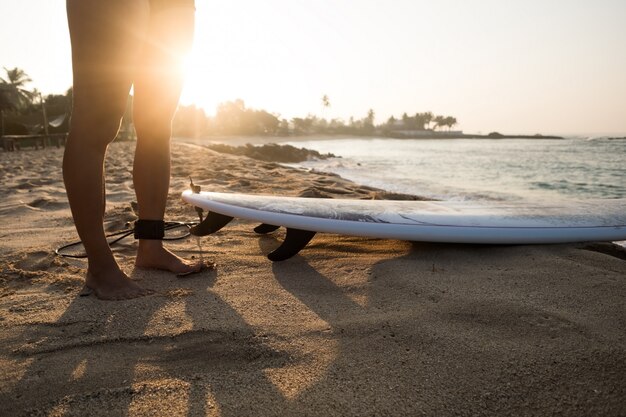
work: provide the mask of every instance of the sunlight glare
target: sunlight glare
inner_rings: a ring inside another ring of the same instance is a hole
[[[210,72],[209,63],[210,58],[196,54],[194,49],[185,59],[183,63],[184,81],[184,85],[180,101],[181,105],[190,105],[194,104],[199,107],[203,108],[210,113],[215,109],[218,103],[211,98],[216,97],[216,87],[209,76]]]

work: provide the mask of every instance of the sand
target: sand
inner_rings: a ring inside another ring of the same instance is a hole
[[[62,149],[0,153],[0,416],[74,416],[428,416],[626,415],[626,262],[623,250],[607,244],[583,244],[503,247],[415,243],[320,234],[296,257],[275,265],[265,258],[283,236],[255,237],[250,222],[236,221],[211,237],[173,242],[167,246],[186,257],[202,257],[217,262],[217,269],[183,279],[164,272],[133,268],[134,241],[129,238],[114,248],[119,262],[132,278],[157,292],[153,296],[116,303],[80,296],[86,264],[81,260],[56,257],[53,249],[76,238],[61,178]],[[241,157],[217,154],[202,147],[174,142],[172,184],[168,207],[168,220],[193,220],[196,214],[178,198],[190,175],[207,190],[362,198],[390,197],[332,175],[301,171]],[[119,230],[133,220],[132,143],[113,144],[107,164],[108,191],[107,230]]]

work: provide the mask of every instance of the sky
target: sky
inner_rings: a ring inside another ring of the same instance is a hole
[[[469,133],[498,132],[528,134],[626,135],[626,1],[622,0],[271,0],[196,0],[196,38],[187,63],[187,82],[180,102],[202,106],[211,116],[220,102],[242,98],[249,108],[264,109],[285,118],[314,114],[328,118],[362,118],[373,108],[378,124],[393,116],[427,111],[457,118],[459,129]],[[70,46],[63,0],[0,0],[0,66],[24,69],[35,82],[31,85],[46,94],[64,92],[71,84]],[[322,107],[322,95],[329,96],[331,108]]]

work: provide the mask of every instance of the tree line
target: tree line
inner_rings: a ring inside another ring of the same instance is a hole
[[[403,114],[401,120],[404,127],[408,130],[418,130],[416,131],[434,130],[446,127],[449,129],[457,124],[457,118],[450,116],[435,115],[431,112],[417,112],[414,116],[410,116],[406,113]],[[387,122],[387,125],[393,125],[397,123],[397,121],[392,115]]]
[[[39,133],[45,130],[43,125],[44,119],[42,115],[44,108],[49,120],[60,122],[51,124],[48,129],[50,133],[59,133],[66,132],[69,126],[69,119],[72,103],[72,88],[68,89],[65,94],[52,94],[44,95],[35,88],[28,88],[33,81],[24,71],[18,68],[8,69],[4,67],[5,75],[0,77],[0,134],[26,134]]]
[[[220,104],[214,117],[207,116],[204,110],[193,105],[189,106],[180,106],[173,122],[173,128],[174,134],[183,136],[238,135],[258,135],[281,136],[319,134],[358,135],[391,135],[395,132],[434,132],[443,128],[449,129],[458,123],[455,117],[435,115],[431,112],[417,113],[413,116],[404,113],[399,120],[392,116],[385,122],[381,124],[375,124],[375,113],[371,108],[363,118],[350,117],[347,121],[339,118],[328,119],[311,114],[304,117],[282,118],[277,114],[262,110],[247,108],[243,100],[239,99]],[[328,97],[324,96],[322,101],[328,104]]]
[[[216,135],[256,135],[279,136],[318,134],[393,136],[396,132],[433,132],[456,125],[457,121],[455,117],[435,115],[431,112],[419,112],[412,115],[405,113],[399,118],[389,117],[386,122],[375,124],[375,112],[371,109],[362,117],[350,117],[347,121],[339,118],[328,119],[311,114],[304,117],[283,118],[278,114],[261,109],[248,108],[241,99],[221,103],[217,108],[214,116],[208,116],[203,109],[193,105],[179,107],[172,124],[173,134],[177,136],[196,137]],[[33,80],[20,68],[5,69],[6,76],[0,77],[0,111],[2,118],[2,134],[19,134],[36,133],[37,128],[41,130],[41,113],[44,107],[49,118],[66,115],[67,121],[71,115],[72,99],[72,87],[64,95],[52,94],[44,96],[37,90],[29,87]],[[132,96],[129,96],[129,104],[122,123],[122,132],[130,132],[132,121]],[[329,97],[325,94],[320,101],[324,109],[331,106]],[[69,128],[66,122],[54,127],[57,131]]]

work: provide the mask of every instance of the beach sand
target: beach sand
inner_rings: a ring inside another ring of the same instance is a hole
[[[257,237],[250,222],[236,221],[215,235],[168,243],[168,247],[186,257],[202,257],[217,262],[217,269],[181,279],[164,272],[133,268],[135,242],[129,238],[114,247],[122,268],[143,286],[156,290],[155,296],[111,303],[80,295],[86,261],[56,257],[53,249],[76,238],[61,178],[62,149],[0,153],[0,416],[75,416],[468,416],[493,415],[626,416],[626,263],[623,250],[610,245],[482,246],[415,243],[320,234],[298,256],[281,263],[270,263],[264,256],[279,244],[282,235]],[[174,142],[172,183],[166,219],[192,221],[197,214],[178,197],[191,176],[204,190],[359,198],[390,197],[332,175],[300,171],[265,162],[216,153],[195,145]],[[109,152],[107,168],[108,190],[106,230],[120,230],[133,219],[132,143],[115,143]]]

